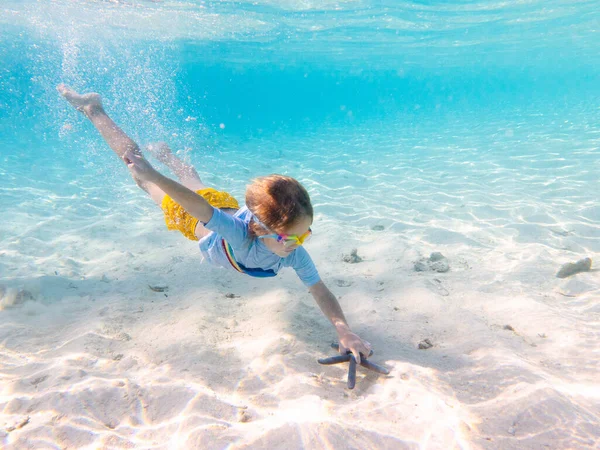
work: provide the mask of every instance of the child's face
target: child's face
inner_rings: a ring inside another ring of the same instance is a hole
[[[268,249],[280,257],[288,257],[298,246],[297,244],[285,246],[287,245],[283,242],[279,242],[274,238],[267,238],[263,239],[263,242]],[[313,220],[312,217],[304,216],[291,226],[284,230],[279,230],[280,234],[294,235],[301,236],[308,232]]]

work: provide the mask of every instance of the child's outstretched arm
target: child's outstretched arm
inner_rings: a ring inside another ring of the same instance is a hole
[[[352,353],[359,364],[361,359],[360,353],[366,358],[370,354],[371,347],[370,343],[364,341],[357,335],[351,331],[339,303],[335,297],[321,280],[309,288],[310,292],[325,316],[329,319],[336,329],[339,340],[339,349],[340,353],[345,354],[349,349]]]
[[[129,149],[123,156],[123,160],[127,165],[134,178],[155,184],[180,205],[192,216],[200,220],[201,222],[206,223],[211,219],[214,211],[212,206],[202,197],[186,187],[175,181],[161,174],[141,155]]]

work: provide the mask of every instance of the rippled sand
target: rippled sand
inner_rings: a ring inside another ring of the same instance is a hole
[[[4,287],[0,323],[0,433],[4,448],[355,448],[487,448],[597,448],[600,439],[599,326],[600,275],[596,270],[564,279],[554,277],[562,264],[588,256],[597,261],[600,250],[598,134],[582,119],[573,123],[516,117],[479,124],[459,121],[411,127],[395,122],[347,129],[318,130],[314,135],[263,139],[191,156],[205,181],[241,197],[246,182],[256,175],[279,171],[297,176],[310,190],[316,213],[313,238],[308,247],[326,283],[338,295],[352,327],[375,346],[373,360],[392,369],[388,378],[359,370],[356,389],[346,390],[344,366],[319,366],[315,360],[331,353],[332,329],[292,272],[284,272],[275,280],[258,280],[204,265],[194,244],[162,229],[161,214],[127,178],[126,169],[105,155],[75,156],[84,167],[75,175],[60,164],[49,170],[47,181],[2,167],[8,183],[0,188],[11,221],[1,221],[0,268]],[[448,257],[450,272],[415,272],[414,263],[436,251]],[[364,261],[355,265],[341,261],[355,247]],[[417,344],[428,338],[434,347],[422,351]],[[149,289],[158,283],[169,286],[163,293]]]

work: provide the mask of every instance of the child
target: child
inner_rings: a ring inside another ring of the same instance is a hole
[[[93,93],[81,95],[63,85],[58,85],[57,90],[73,107],[85,114],[116,154],[125,162],[137,184],[164,210],[167,228],[178,230],[189,239],[198,240],[202,254],[211,263],[256,277],[274,277],[282,267],[293,267],[316,301],[321,310],[334,326],[338,335],[341,353],[352,352],[358,363],[370,353],[371,345],[350,330],[337,299],[324,284],[303,244],[310,237],[313,218],[313,210],[308,193],[300,183],[292,178],[279,175],[272,175],[256,179],[246,190],[246,206],[240,209],[236,200],[227,193],[206,187],[201,181],[196,170],[176,157],[165,144],[149,146],[148,150],[176,174],[181,184],[162,175],[143,157],[139,148],[105,113],[99,94]]]

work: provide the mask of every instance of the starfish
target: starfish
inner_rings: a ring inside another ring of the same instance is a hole
[[[348,389],[352,389],[355,387],[356,377],[356,369],[357,363],[353,354],[348,350],[345,355],[339,355],[327,358],[318,359],[318,363],[325,365],[331,365],[345,362],[349,362],[348,378],[347,383]],[[376,364],[372,363],[361,353],[361,360],[360,365],[368,369],[384,375],[389,374],[389,370]],[[335,343],[331,344],[332,348],[339,350],[339,345]],[[373,355],[372,349],[368,356]]]

